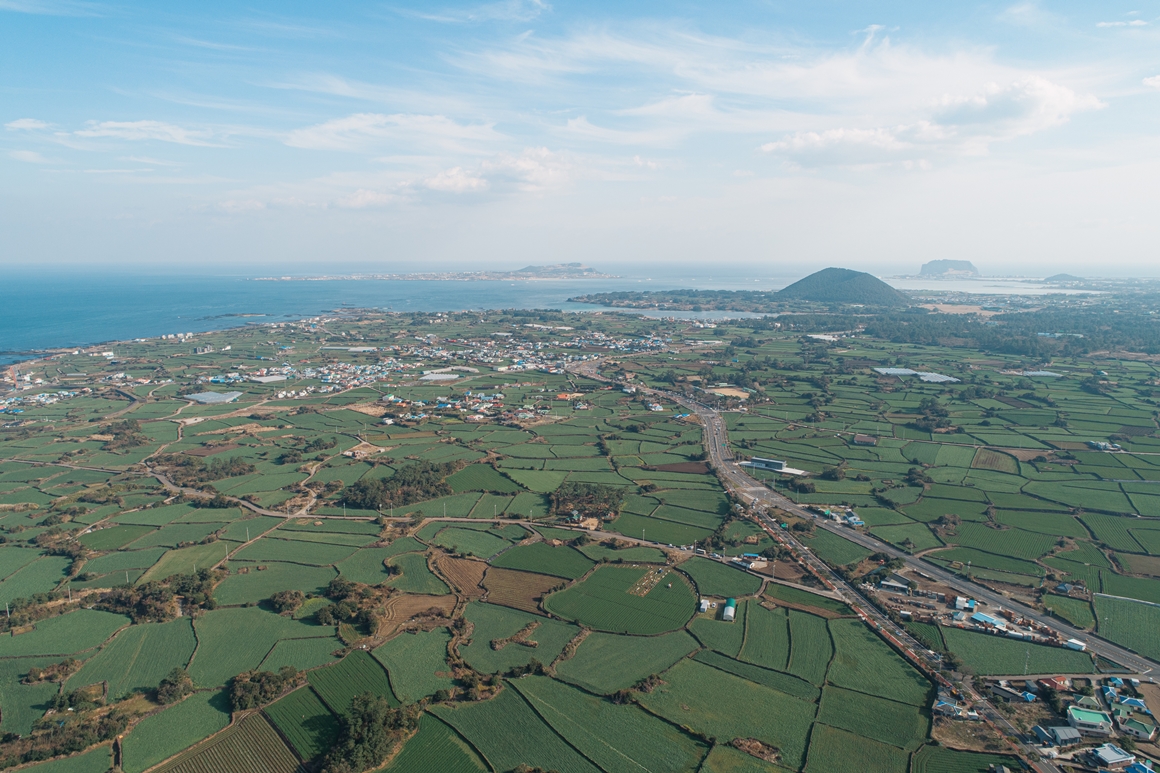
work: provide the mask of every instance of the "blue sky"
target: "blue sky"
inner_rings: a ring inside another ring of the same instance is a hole
[[[877,2],[577,3],[506,0],[489,3],[144,3],[77,0],[0,0],[0,261],[9,268],[53,263],[302,272],[500,267],[578,260],[613,271],[628,266],[728,266],[782,276],[836,264],[885,273],[910,272],[932,258],[969,258],[987,273],[1159,274],[1160,3],[884,3]]]

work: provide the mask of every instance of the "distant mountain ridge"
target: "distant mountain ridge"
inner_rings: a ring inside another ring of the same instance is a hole
[[[787,299],[820,302],[830,302],[884,306],[906,305],[910,300],[907,296],[871,274],[842,268],[831,267],[823,269],[800,280],[779,291],[776,295],[778,299]]]
[[[920,269],[920,276],[960,275],[978,276],[979,272],[970,261],[960,260],[938,259],[923,264]]]

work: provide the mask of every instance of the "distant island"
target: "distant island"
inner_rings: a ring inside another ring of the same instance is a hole
[[[1060,273],[1046,278],[1042,281],[1052,283],[1069,283],[1086,281],[1081,277],[1064,273]]]
[[[596,293],[569,298],[571,302],[595,304],[613,307],[681,311],[727,310],[766,313],[783,310],[792,302],[809,302],[893,308],[910,304],[907,296],[870,274],[841,268],[825,268],[779,291],[743,291],[682,289],[661,291]]]
[[[970,261],[960,260],[939,259],[924,263],[920,269],[920,276],[979,276],[979,271]]]
[[[323,281],[346,280],[459,281],[547,280],[608,279],[618,277],[604,273],[581,263],[575,262],[540,266],[529,266],[513,271],[442,272],[389,273],[301,276],[258,277],[254,281]]]

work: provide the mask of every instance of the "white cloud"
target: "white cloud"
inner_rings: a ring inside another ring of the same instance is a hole
[[[361,209],[384,206],[399,201],[400,197],[396,195],[368,189],[359,189],[346,196],[340,197],[336,202],[338,206],[351,209]]]
[[[27,163],[42,164],[50,163],[50,161],[37,152],[28,150],[11,150],[8,155],[13,159]]]
[[[1031,77],[1002,86],[992,83],[972,95],[945,95],[931,103],[927,116],[915,122],[887,127],[845,127],[820,131],[796,132],[780,140],[763,144],[760,150],[789,157],[799,163],[810,165],[858,165],[922,159],[933,154],[984,154],[990,144],[1036,133],[1066,123],[1074,113],[1104,107],[1094,96],[1078,94],[1069,88],[1040,77]]]
[[[1147,26],[1148,22],[1138,19],[1128,21],[1097,22],[1096,27],[1099,28],[1128,27],[1138,27]]]
[[[266,203],[262,201],[254,199],[246,199],[242,200],[229,200],[223,201],[218,204],[218,209],[229,214],[244,214],[264,210],[266,209]]]
[[[150,120],[128,122],[110,121],[101,122],[89,121],[86,128],[75,132],[77,136],[88,138],[112,138],[133,141],[158,141],[178,144],[207,147],[216,144],[210,141],[213,133],[205,130],[191,130],[165,122]]]
[[[387,143],[405,143],[464,151],[483,143],[492,142],[503,138],[494,129],[492,124],[461,124],[441,115],[359,113],[290,132],[284,140],[287,145],[298,148],[322,150],[361,150]]]
[[[49,124],[41,120],[28,118],[14,120],[4,125],[9,130],[22,130],[31,131],[49,128]]]
[[[1153,76],[1143,79],[1142,83],[1146,86],[1154,88],[1160,89],[1160,75],[1156,75],[1158,76]]]
[[[423,181],[423,185],[431,190],[454,193],[480,192],[488,189],[488,181],[459,167],[456,167],[439,172]]]
[[[482,164],[483,171],[491,182],[509,185],[526,192],[539,192],[563,187],[570,181],[575,169],[575,164],[561,154],[552,151],[545,147],[527,148],[518,155],[500,154]]]

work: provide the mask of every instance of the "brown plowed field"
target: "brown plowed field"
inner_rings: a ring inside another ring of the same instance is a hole
[[[440,554],[436,560],[436,565],[440,573],[454,585],[456,591],[466,597],[478,597],[483,595],[484,591],[480,584],[488,567],[485,562],[451,557],[445,554]]]
[[[487,600],[491,603],[506,606],[533,613],[541,613],[538,604],[543,595],[563,582],[560,578],[528,572],[491,567],[487,571],[483,583],[488,592]]]
[[[455,595],[442,595],[438,596],[406,594],[401,594],[390,597],[385,603],[377,634],[380,638],[393,635],[410,619],[433,608],[441,610],[445,614],[450,614],[454,608],[457,601]]]
[[[303,769],[294,755],[266,719],[259,712],[246,717],[210,739],[155,769],[156,773],[302,773]]]

